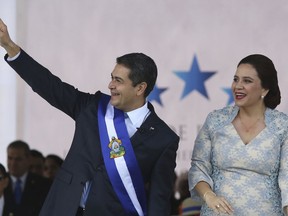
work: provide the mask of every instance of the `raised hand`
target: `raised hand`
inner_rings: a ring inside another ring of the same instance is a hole
[[[4,22],[3,22],[1,18],[0,19],[0,46],[2,46],[7,52],[10,58],[16,55],[20,52],[20,47],[14,43],[11,39],[9,35],[8,29]]]

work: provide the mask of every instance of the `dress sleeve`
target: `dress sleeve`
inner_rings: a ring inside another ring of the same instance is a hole
[[[201,181],[205,181],[209,184],[212,189],[213,187],[213,182],[211,177],[212,171],[211,159],[212,151],[211,137],[210,135],[211,131],[209,128],[209,123],[212,119],[210,118],[212,118],[211,114],[209,114],[203,126],[199,132],[196,138],[192,156],[191,167],[188,174],[189,186],[189,190],[191,194],[191,197],[196,200],[201,200],[196,190],[195,189],[196,184]]]
[[[281,149],[280,160],[280,167],[278,179],[281,192],[282,202],[282,207],[288,206],[288,183],[287,185],[288,177],[288,136],[285,136]]]

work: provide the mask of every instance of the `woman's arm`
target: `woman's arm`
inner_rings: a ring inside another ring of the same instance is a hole
[[[201,198],[206,202],[206,199],[209,198],[215,197],[216,195],[211,188],[209,184],[203,181],[202,181],[198,183],[197,183],[195,187],[195,189]]]
[[[288,206],[285,206],[283,209],[285,216],[288,216]]]
[[[231,205],[228,203],[224,197],[220,197],[215,194],[208,183],[202,181],[198,183],[197,183],[195,187],[195,189],[202,198],[205,201],[209,208],[213,209],[216,213],[225,213],[229,215],[231,215],[233,214],[233,210]]]

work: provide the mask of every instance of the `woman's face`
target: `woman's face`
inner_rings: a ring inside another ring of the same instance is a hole
[[[240,64],[237,69],[235,74],[234,77],[232,85],[232,90],[234,97],[235,104],[240,107],[249,107],[259,105],[263,105],[264,103],[263,98],[262,100],[261,96],[265,96],[268,92],[268,90],[266,90],[262,87],[260,78],[259,77],[257,72],[253,66],[249,64]]]

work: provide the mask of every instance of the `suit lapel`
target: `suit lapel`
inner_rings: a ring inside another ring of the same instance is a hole
[[[152,110],[149,108],[150,109],[151,113],[136,132],[131,138],[131,142],[134,148],[140,145],[145,144],[148,139],[156,134],[157,134],[157,129],[159,125],[160,121],[159,117],[156,114],[152,108]],[[149,103],[148,106],[149,107]]]

